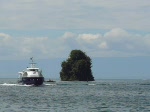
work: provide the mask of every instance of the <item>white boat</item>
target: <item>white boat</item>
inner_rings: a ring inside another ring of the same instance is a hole
[[[34,85],[39,86],[37,85],[42,85],[44,81],[44,78],[42,74],[42,70],[38,69],[40,68],[35,67],[36,63],[34,63],[33,58],[34,57],[30,58],[31,61],[29,69],[27,66],[26,70],[22,71],[23,72],[19,72],[19,78],[18,82],[23,84],[30,85]]]

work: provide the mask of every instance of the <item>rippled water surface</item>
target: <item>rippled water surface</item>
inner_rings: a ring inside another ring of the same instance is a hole
[[[47,83],[41,86],[37,87],[15,84],[16,80],[12,79],[0,79],[0,112],[150,112],[150,80],[98,80],[94,82],[64,82],[58,81],[55,83]]]

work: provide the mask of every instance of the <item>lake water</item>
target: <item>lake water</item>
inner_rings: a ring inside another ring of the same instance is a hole
[[[0,79],[0,112],[150,112],[150,80],[99,80],[92,82],[66,82],[56,81],[56,83],[45,83],[44,85],[37,87],[30,86],[24,85],[20,85],[16,84],[16,79]]]

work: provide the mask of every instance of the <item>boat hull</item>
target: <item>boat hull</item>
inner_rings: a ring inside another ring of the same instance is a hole
[[[43,84],[44,80],[44,77],[22,77],[21,81],[20,82],[20,83],[28,85],[34,85],[38,86]]]

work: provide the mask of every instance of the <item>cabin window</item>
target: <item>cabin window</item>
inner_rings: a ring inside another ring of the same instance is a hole
[[[31,69],[31,71],[35,71],[35,69]]]
[[[30,71],[39,71],[36,69],[30,69]]]

